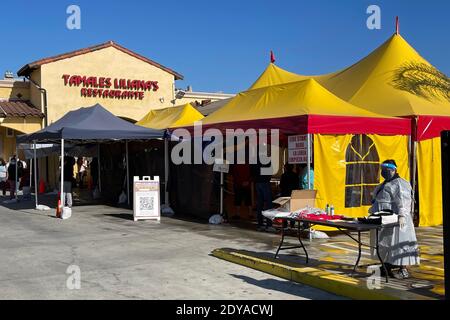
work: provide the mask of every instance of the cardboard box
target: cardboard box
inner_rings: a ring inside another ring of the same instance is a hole
[[[306,207],[315,207],[315,202],[317,190],[293,190],[290,197],[281,197],[274,200],[273,203],[277,204],[286,209],[292,212]]]

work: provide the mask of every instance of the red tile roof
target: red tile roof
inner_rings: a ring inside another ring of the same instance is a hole
[[[29,75],[32,71],[40,67],[41,65],[65,59],[99,50],[110,47],[113,47],[136,58],[148,63],[161,69],[169,73],[174,75],[176,80],[183,80],[183,76],[175,71],[147,58],[136,53],[124,47],[123,47],[112,41],[108,41],[108,42],[98,45],[54,56],[35,61],[24,66],[16,73],[20,76],[25,76]]]
[[[33,106],[30,102],[26,101],[16,100],[3,100],[5,101],[0,100],[0,118],[17,117],[39,117],[43,118],[44,114],[37,108]]]

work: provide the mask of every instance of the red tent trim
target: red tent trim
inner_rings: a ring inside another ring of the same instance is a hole
[[[304,115],[301,116],[296,116],[279,118],[261,119],[250,120],[209,124],[203,125],[202,130],[204,133],[207,129],[214,128],[223,131],[227,129],[244,129],[242,130],[253,129],[257,130],[264,129],[280,129],[280,135],[288,135],[312,133],[321,134],[368,134],[391,135],[411,135],[411,120],[407,118],[378,118],[364,117],[342,116]],[[193,134],[193,126],[185,127]]]
[[[442,131],[450,130],[450,117],[440,116],[418,116],[417,127],[417,141],[420,141],[430,139],[441,136]]]

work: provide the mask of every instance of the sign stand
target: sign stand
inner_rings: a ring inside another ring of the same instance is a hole
[[[155,176],[153,181],[150,176],[144,176],[141,181],[138,176],[134,176],[133,191],[133,211],[134,221],[143,220],[155,220],[159,222],[161,218],[160,213],[160,183],[159,176]]]
[[[221,159],[216,159],[213,167],[213,171],[216,172],[220,172],[220,206],[219,210],[220,210],[219,214],[223,217],[224,209],[224,173],[228,173],[229,171],[229,166],[228,162]]]

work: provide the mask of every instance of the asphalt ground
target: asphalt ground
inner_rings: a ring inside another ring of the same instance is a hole
[[[149,221],[132,221],[132,211],[103,205],[85,206],[74,206],[71,219],[65,220],[55,218],[55,210],[39,211],[34,209],[34,200],[9,204],[2,202],[8,198],[1,197],[0,205],[0,299],[190,299],[201,300],[218,299],[225,300],[236,299],[253,300],[278,299],[282,300],[301,299],[341,299],[341,297],[304,285],[285,280],[259,271],[243,267],[214,257],[210,254],[215,248],[226,247],[256,250],[260,252],[272,252],[277,243],[278,235],[258,232],[229,225],[210,225],[202,222],[163,217],[160,223]],[[55,196],[41,197],[43,203],[53,204]]]

